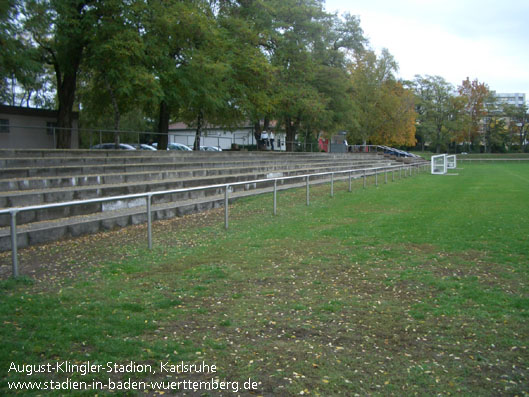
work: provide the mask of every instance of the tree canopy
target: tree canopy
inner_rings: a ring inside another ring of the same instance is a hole
[[[349,14],[339,15],[325,12],[323,0],[43,0],[6,0],[0,7],[0,100],[7,104],[54,108],[58,110],[58,147],[69,147],[73,110],[80,110],[84,115],[81,120],[108,123],[107,128],[120,129],[122,120],[143,120],[142,127],[149,123],[158,134],[159,148],[165,148],[170,121],[183,121],[196,128],[195,149],[200,146],[201,130],[208,124],[233,127],[250,121],[260,133],[263,121],[276,120],[278,127],[286,132],[288,150],[299,133],[328,137],[346,130],[348,142],[413,146],[416,142],[427,143],[439,150],[451,144],[477,144],[490,135],[491,141],[517,145],[527,128],[527,112],[506,108],[501,110],[510,117],[503,125],[498,121],[485,128],[482,119],[491,113],[490,91],[484,83],[466,79],[457,90],[439,76],[418,76],[412,83],[397,79],[398,63],[387,50],[375,54],[364,35],[359,18]],[[485,135],[492,127],[501,132]]]

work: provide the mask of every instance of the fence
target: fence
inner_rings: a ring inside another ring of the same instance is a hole
[[[460,162],[470,162],[468,163],[477,162],[484,163],[497,161],[500,162],[520,162],[529,161],[529,157],[523,158],[466,158],[462,156],[459,156],[457,160]]]
[[[277,215],[277,181],[300,179],[305,180],[306,192],[306,205],[310,205],[310,190],[311,178],[330,176],[331,190],[331,196],[334,196],[334,183],[336,174],[348,174],[349,186],[349,193],[352,189],[352,179],[356,179],[363,178],[363,187],[366,188],[368,176],[375,176],[375,186],[378,186],[378,176],[383,171],[386,184],[388,180],[388,171],[392,171],[392,180],[395,181],[395,171],[399,171],[399,177],[402,177],[402,171],[407,176],[412,176],[415,169],[416,173],[428,166],[428,163],[416,163],[390,166],[356,169],[282,177],[204,186],[182,189],[117,196],[49,204],[14,208],[0,210],[0,214],[10,214],[10,229],[13,277],[18,277],[18,250],[16,217],[18,213],[25,211],[54,208],[84,204],[131,199],[145,198],[146,202],[148,248],[152,250],[152,211],[151,204],[153,196],[220,188],[224,190],[225,228],[228,229],[229,221],[229,195],[231,186],[268,183],[273,182],[273,214]],[[284,186],[283,189],[295,188],[299,186]],[[324,183],[320,180],[313,183]],[[357,174],[353,178],[353,173]]]
[[[121,143],[137,144],[157,141],[166,134],[155,132],[120,130],[119,131],[103,129],[84,129],[75,127],[70,129],[56,127],[51,123],[47,126],[38,126],[8,125],[8,133],[0,133],[0,143],[3,148],[22,148],[26,149],[39,148],[56,149],[57,138],[59,131],[70,131],[72,139],[72,148],[90,148],[96,144],[113,143],[115,138],[115,134],[119,134]],[[206,129],[201,137],[201,146],[214,146],[223,149],[231,149],[233,144],[242,147],[256,147],[260,145],[252,131],[242,131],[227,132],[225,137],[216,132],[209,134]],[[274,151],[285,151],[288,145],[292,146],[292,151],[303,152],[313,152],[319,150],[317,145],[312,143],[285,141],[285,133],[277,133],[275,138]],[[181,143],[193,148],[195,133],[187,133],[176,130],[170,130],[167,135],[169,143]],[[264,150],[271,150],[270,142]]]

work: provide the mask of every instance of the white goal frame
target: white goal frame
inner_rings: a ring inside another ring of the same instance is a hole
[[[447,169],[456,169],[457,167],[457,160],[456,155],[447,155]]]
[[[436,155],[431,157],[431,174],[446,174],[447,172],[447,157],[446,153],[441,155]]]

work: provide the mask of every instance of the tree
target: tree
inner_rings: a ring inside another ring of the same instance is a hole
[[[351,66],[352,98],[354,103],[355,115],[354,122],[350,125],[348,137],[349,141],[360,141],[365,145],[368,141],[374,144],[399,145],[415,145],[415,118],[414,99],[412,93],[404,87],[402,83],[396,80],[394,74],[398,68],[394,59],[387,50],[383,50],[380,58],[372,51],[367,51],[356,56],[355,63]]]
[[[325,131],[329,134],[345,126],[350,108],[347,103],[347,90],[351,87],[347,78],[347,56],[363,48],[365,41],[357,18],[347,15],[341,19],[334,15],[327,14],[323,11],[321,2],[313,0],[289,0],[285,1],[273,0],[267,3],[266,13],[262,16],[265,23],[267,33],[263,45],[263,49],[276,73],[276,84],[273,102],[275,106],[272,115],[280,121],[286,131],[287,151],[293,150],[293,144],[299,131],[309,131],[314,134]]]
[[[71,148],[71,131],[73,119],[73,109],[76,97],[79,70],[87,47],[91,42],[98,25],[98,3],[94,0],[65,0],[45,1],[27,0],[22,2],[22,15],[21,21],[24,31],[31,37],[27,44],[38,51],[39,60],[53,68],[56,80],[58,111],[57,128],[57,148]]]
[[[505,104],[502,108],[502,113],[507,119],[508,141],[509,150],[512,150],[513,144],[519,145],[520,152],[524,150],[524,145],[526,145],[528,129],[528,121],[529,117],[527,105],[518,106],[510,104]]]
[[[101,116],[110,111],[113,115],[113,128],[115,132],[115,144],[119,145],[119,133],[121,116],[134,110],[143,113],[141,109],[155,106],[161,95],[161,90],[158,83],[149,69],[146,57],[145,43],[135,21],[136,16],[130,4],[126,4],[119,0],[110,0],[103,3],[99,11],[100,17],[99,27],[90,46],[87,50],[87,60],[84,65],[86,84],[83,97],[84,112],[97,114]]]
[[[0,102],[13,106],[52,106],[55,98],[49,93],[53,91],[53,83],[50,78],[50,70],[43,68],[38,59],[38,51],[30,45],[21,24],[21,11],[22,5],[15,0],[9,0],[0,4],[0,46],[1,50],[0,55]]]
[[[485,102],[489,95],[489,91],[488,87],[485,83],[481,83],[476,79],[471,82],[468,77],[466,78],[458,88],[459,95],[466,99],[465,106],[465,110],[468,117],[467,136],[468,150],[471,151],[471,143],[475,146],[480,136],[480,129],[482,120],[486,113]]]
[[[450,142],[455,140],[458,132],[461,127],[461,101],[454,96],[455,91],[452,85],[447,82],[441,76],[418,76],[414,79],[415,93],[417,100],[417,129],[425,141],[428,141],[435,146],[436,153],[440,153],[442,147],[448,146]]]
[[[213,9],[208,12],[210,22],[205,29],[203,39],[196,47],[187,64],[182,67],[181,82],[185,84],[182,88],[182,103],[179,115],[182,120],[196,126],[194,149],[199,151],[202,127],[207,123],[230,128],[245,120],[251,120],[254,115],[263,112],[267,112],[270,108],[272,88],[272,69],[259,46],[259,36],[252,23],[241,17],[240,6],[234,5],[230,7],[224,4],[223,8],[217,11]]]
[[[185,102],[185,97],[195,88],[185,74],[189,72],[189,65],[193,60],[197,50],[207,39],[208,34],[214,29],[215,22],[210,7],[210,3],[204,0],[190,0],[186,1],[170,0],[155,0],[145,3],[139,1],[137,7],[139,31],[143,32],[146,48],[146,57],[149,62],[148,66],[158,83],[161,90],[157,107],[158,133],[158,150],[165,150],[167,146],[169,123],[172,115],[177,115],[181,110]]]

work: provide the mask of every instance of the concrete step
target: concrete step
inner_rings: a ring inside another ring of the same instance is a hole
[[[282,164],[301,164],[310,163],[319,164],[332,163],[340,161],[368,162],[379,160],[382,158],[370,159],[312,159],[308,160],[298,159],[289,160],[284,158],[276,160],[257,158],[259,159],[232,160],[214,161],[212,160],[183,162],[185,161],[135,163],[113,164],[74,165],[66,166],[54,166],[8,167],[0,168],[0,180],[18,178],[27,178],[53,176],[102,175],[100,174],[151,171],[172,170],[192,168],[245,167],[258,164],[262,166]]]
[[[73,237],[143,223],[147,221],[145,200],[142,205],[105,212],[93,213],[89,215],[64,217],[56,220],[29,223],[17,227],[18,247],[22,248],[27,246],[50,242],[65,238]],[[153,220],[162,220],[220,207],[224,205],[224,194],[223,189],[217,189],[213,195],[157,203],[152,205]],[[239,198],[271,192],[273,188],[273,179],[269,182],[263,183],[251,189],[247,189],[246,185],[234,186],[230,193],[230,203]],[[10,231],[9,227],[0,227],[0,251],[11,250]],[[305,186],[305,181],[297,179],[277,184],[278,191],[292,188]],[[323,183],[329,183],[330,176],[312,176],[311,185]],[[335,181],[347,179],[348,175],[335,175]],[[357,173],[352,176],[356,179],[362,177],[363,172],[360,168]],[[269,205],[272,211],[272,203],[263,203],[263,207]],[[18,214],[17,221],[19,223],[19,217],[23,214]],[[372,175],[373,171],[367,174]]]
[[[225,173],[232,174],[236,172],[262,172],[266,170],[288,169],[301,168],[310,166],[315,167],[328,165],[329,161],[299,162],[254,162],[222,163],[162,164],[131,165],[124,167],[107,166],[74,168],[66,167],[59,169],[52,176],[52,169],[48,168],[42,169],[27,168],[23,169],[11,169],[0,171],[0,191],[5,192],[19,190],[27,190],[91,185],[96,184],[128,182],[178,177],[215,175]],[[338,164],[357,166],[372,164],[374,161],[364,160],[353,161],[342,160],[331,163]],[[35,176],[25,176],[29,173],[33,174],[42,170],[48,171],[45,175]]]
[[[329,153],[315,152],[311,153],[301,152],[255,151],[239,151],[205,152],[201,151],[195,152],[173,151],[149,151],[101,150],[97,150],[75,149],[71,150],[57,149],[0,149],[0,158],[38,158],[61,157],[156,157],[160,156],[179,157],[195,157],[199,156],[206,157],[219,157],[223,156],[238,157],[257,157],[261,158],[265,156],[274,157],[331,157],[335,158],[354,155],[355,156],[375,156],[377,153]]]
[[[350,164],[341,164],[335,165],[278,170],[261,172],[226,174],[207,176],[167,179],[148,181],[142,181],[138,183],[120,183],[48,189],[5,192],[0,194],[0,207],[5,208],[28,206],[114,196],[179,189],[202,186],[231,183],[276,177],[354,169]],[[22,224],[78,215],[85,215],[95,212],[104,212],[116,209],[138,206],[143,204],[143,200],[131,200],[117,203],[97,203],[81,204],[77,206],[27,211],[20,213],[18,223]],[[153,203],[157,203],[203,197],[216,194],[213,190],[200,190],[202,191],[175,193],[170,195],[153,198]],[[0,226],[8,226],[10,221],[8,215],[0,215]],[[390,166],[389,161],[375,163],[376,166]],[[361,167],[356,164],[356,169],[366,168],[364,163]],[[249,184],[245,188],[250,189],[255,188]]]
[[[150,151],[98,151],[74,153],[62,153],[56,156],[42,156],[37,151],[34,156],[29,156],[24,152],[14,155],[3,155],[0,150],[0,168],[33,167],[48,167],[74,165],[78,166],[100,164],[134,164],[146,162],[195,162],[228,160],[232,161],[249,160],[253,161],[257,159],[262,160],[287,161],[311,159],[335,160],[341,158],[353,157],[352,155],[342,154],[304,154],[257,152],[189,152],[162,151],[158,152]],[[374,158],[375,155],[362,156],[354,157]]]

